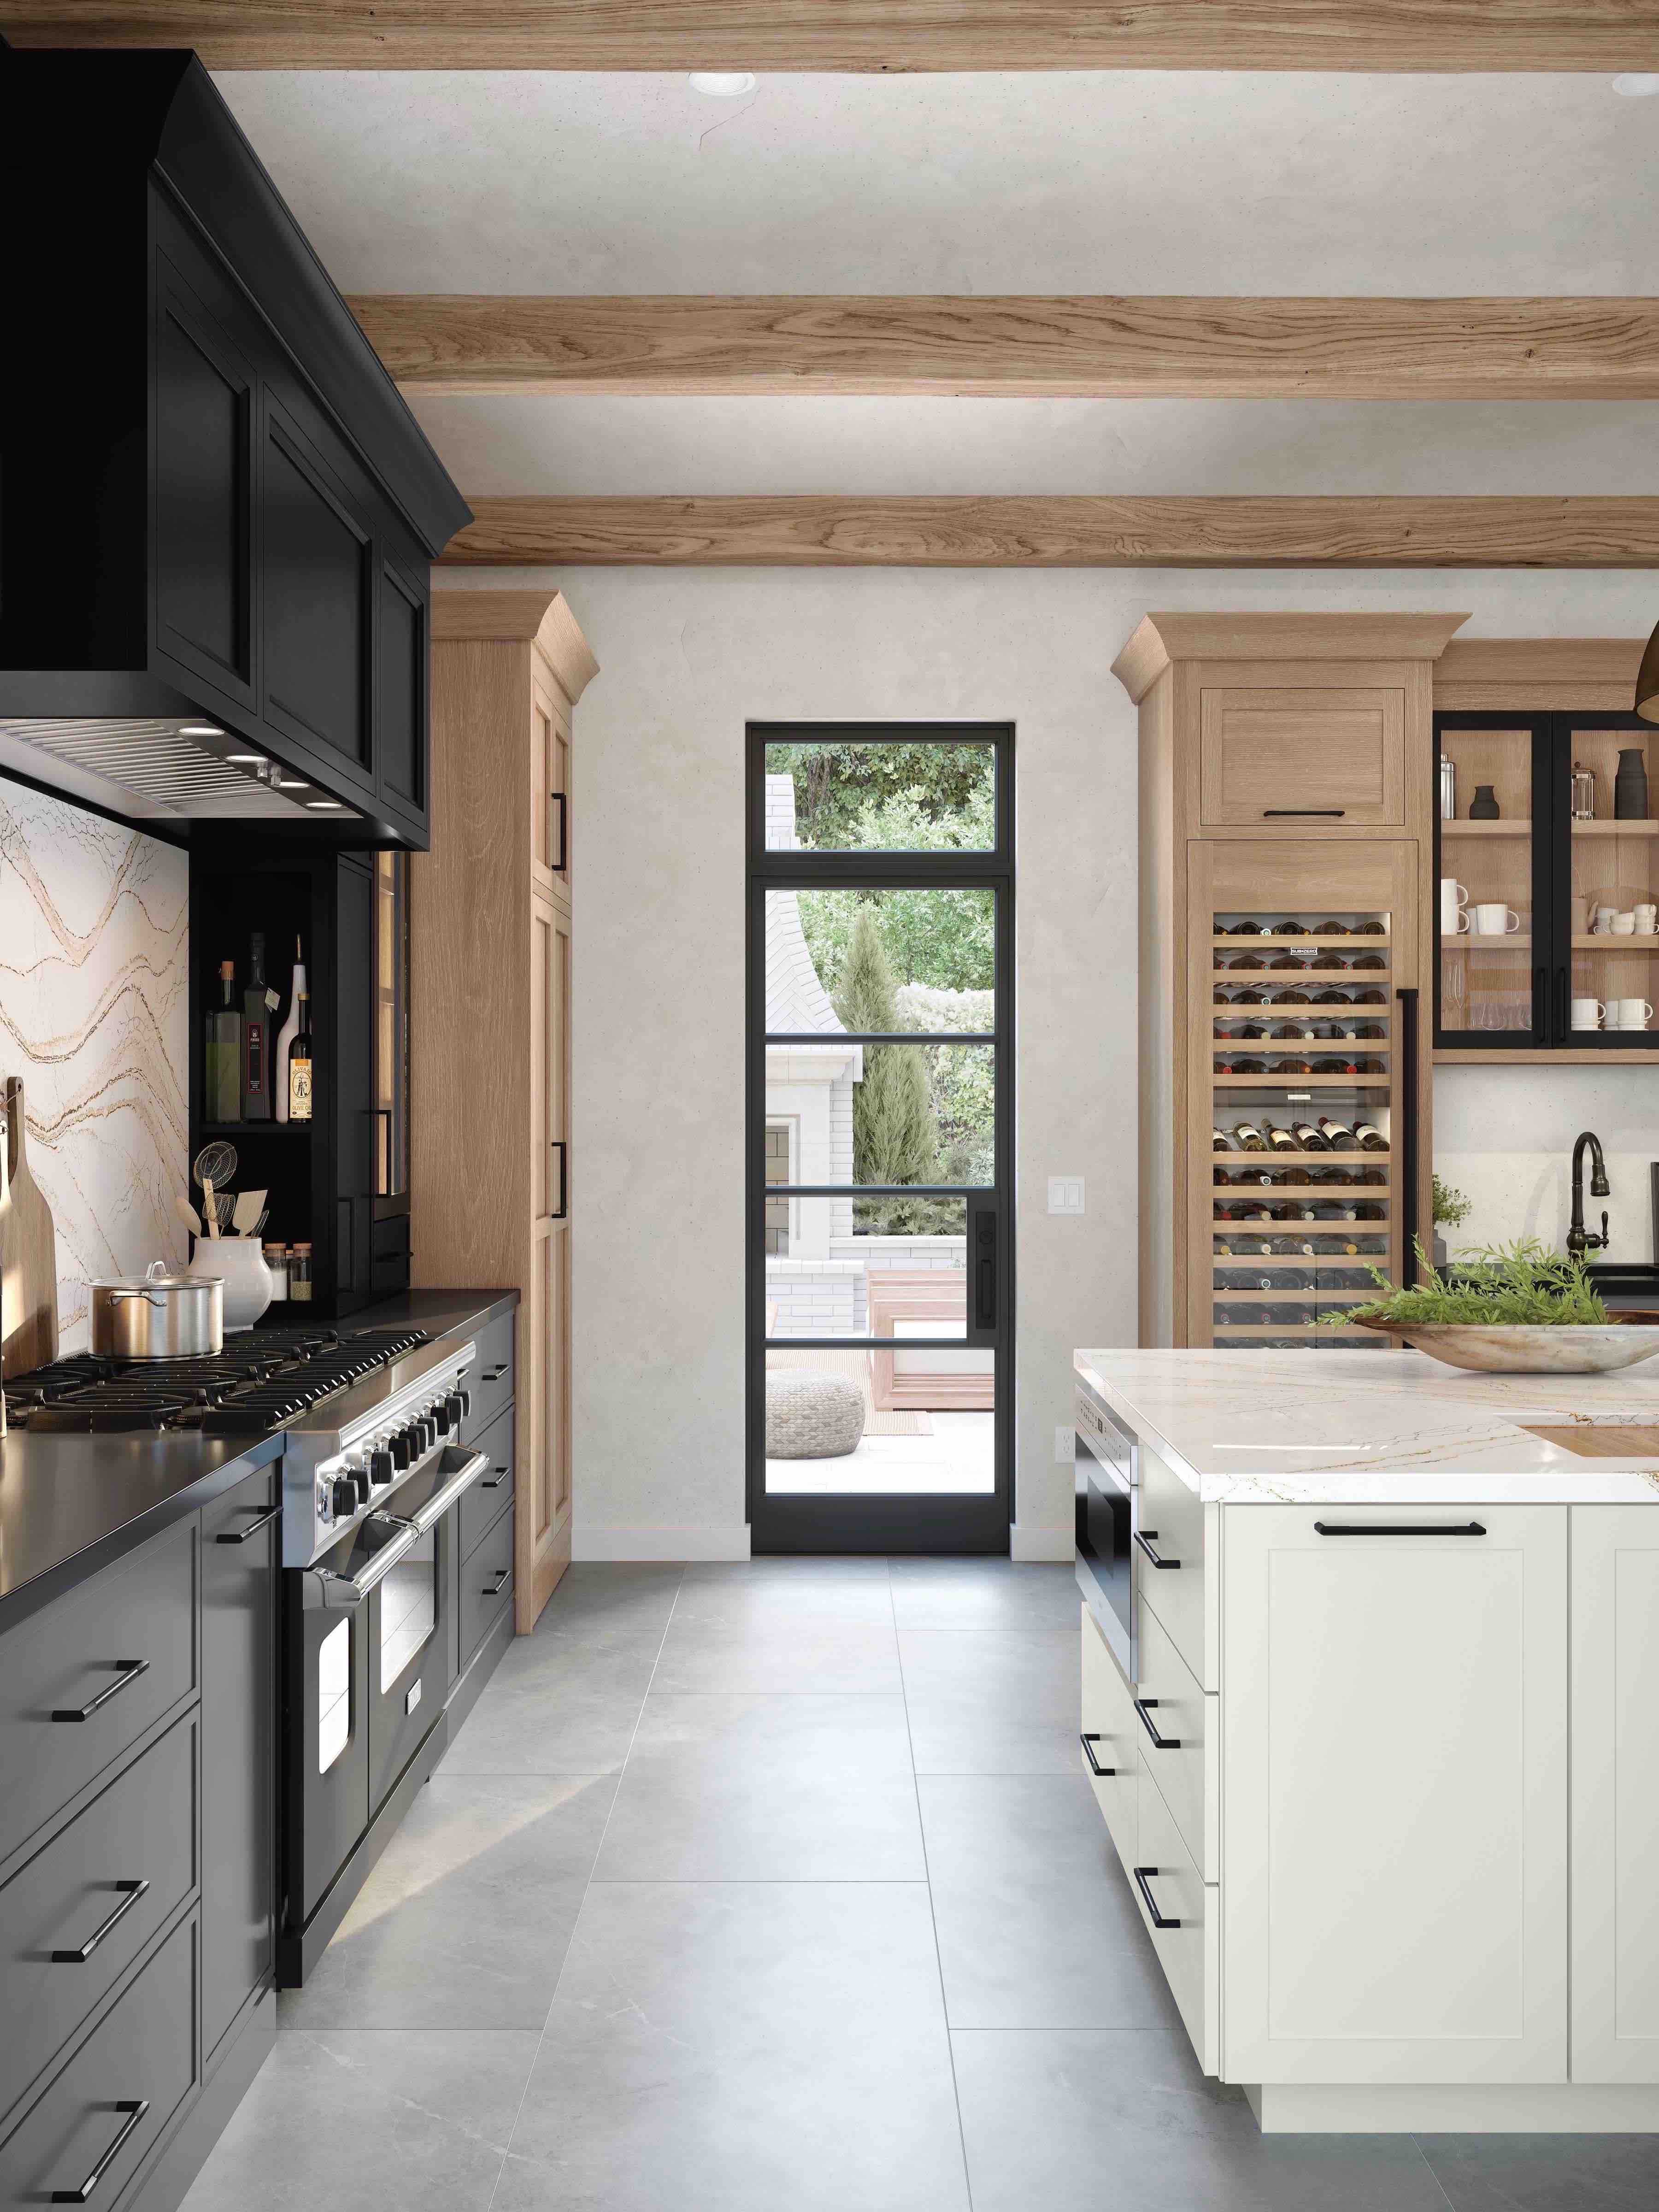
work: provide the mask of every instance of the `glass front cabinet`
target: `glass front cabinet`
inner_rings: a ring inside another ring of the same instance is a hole
[[[1439,1051],[1649,1051],[1659,1043],[1659,820],[1655,820],[1653,780],[1659,775],[1659,730],[1626,714],[1443,713],[1434,717],[1439,768],[1435,832],[1435,1045]]]

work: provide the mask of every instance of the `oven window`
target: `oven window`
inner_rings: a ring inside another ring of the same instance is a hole
[[[319,1711],[318,1732],[318,1772],[325,1774],[347,1747],[350,1739],[351,1621],[343,1619],[321,1638],[318,1653]]]
[[[437,1532],[434,1528],[386,1574],[380,1585],[380,1688],[382,1694],[388,1691],[434,1632],[437,1622]]]

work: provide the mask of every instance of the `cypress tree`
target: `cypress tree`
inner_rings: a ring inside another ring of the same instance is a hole
[[[863,1079],[854,1090],[854,1171],[855,1182],[867,1184],[919,1184],[932,1182],[937,1171],[939,1135],[923,1051],[912,1046],[865,1047]],[[837,1011],[848,1031],[890,1033],[899,1027],[896,979],[883,941],[877,908],[866,902],[855,917],[843,968]],[[879,1218],[889,1230],[909,1226],[908,1215],[926,1211],[896,1200],[879,1209]]]

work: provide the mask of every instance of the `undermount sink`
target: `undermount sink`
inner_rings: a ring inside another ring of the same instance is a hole
[[[1659,1308],[1659,1265],[1630,1262],[1590,1262],[1586,1269],[1592,1285],[1610,1310],[1620,1310],[1647,1307]]]

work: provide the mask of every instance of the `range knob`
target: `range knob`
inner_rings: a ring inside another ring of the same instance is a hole
[[[406,1427],[392,1435],[387,1444],[394,1470],[400,1473],[406,1471],[410,1464],[411,1455],[409,1431]]]
[[[432,1414],[438,1435],[447,1436],[451,1431],[453,1425],[451,1401],[447,1399],[435,1402]]]
[[[371,1452],[368,1466],[368,1478],[374,1486],[383,1486],[391,1483],[394,1469],[393,1455],[388,1447],[381,1447]]]
[[[354,1484],[358,1504],[368,1504],[371,1489],[371,1477],[368,1467],[361,1465],[349,1470],[350,1477]]]
[[[463,1388],[458,1393],[460,1407],[462,1419],[470,1418],[471,1411],[471,1395],[469,1389]]]
[[[331,1517],[337,1521],[351,1517],[357,1509],[358,1502],[356,1486],[350,1475],[341,1475],[331,1479],[328,1484],[329,1503]]]
[[[435,1425],[428,1412],[417,1418],[412,1426],[417,1441],[416,1447],[417,1454],[422,1455],[432,1449],[436,1438]]]
[[[445,1402],[453,1431],[458,1431],[467,1409],[465,1405],[464,1394],[458,1390],[450,1394]]]

